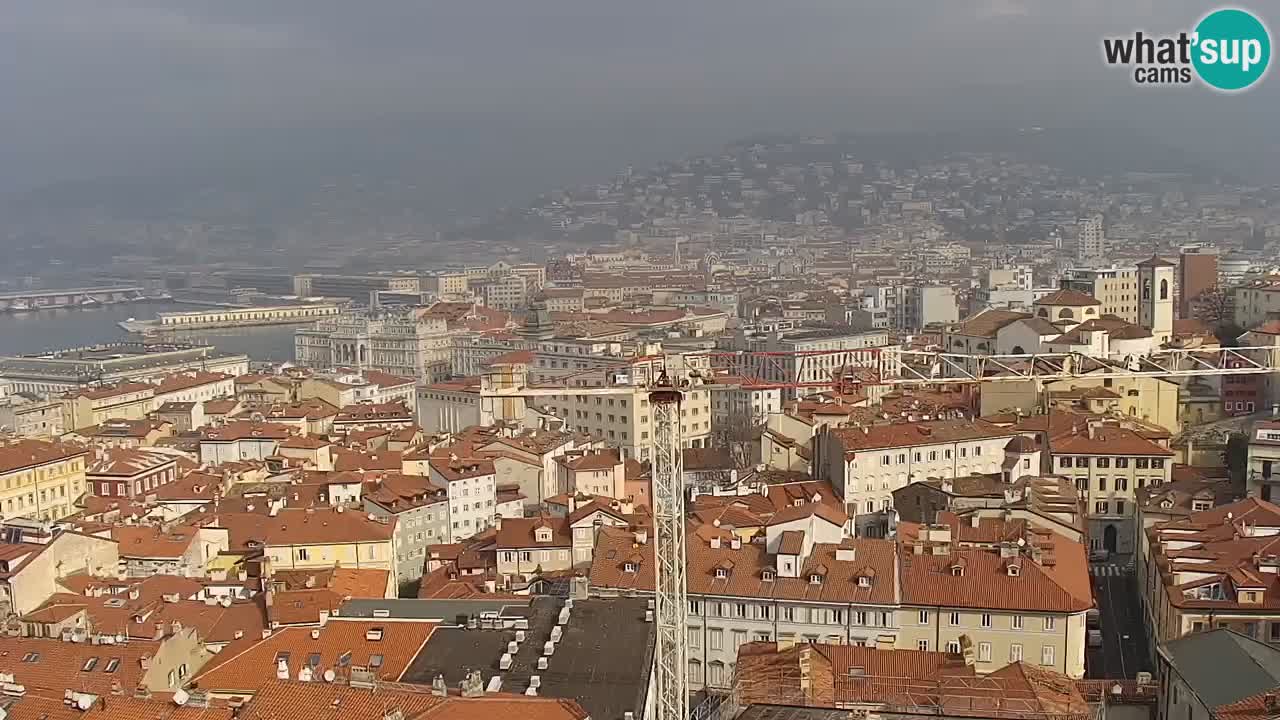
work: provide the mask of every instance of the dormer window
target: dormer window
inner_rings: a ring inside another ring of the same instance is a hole
[[[776,574],[773,570],[769,569],[762,570],[762,580],[766,582],[771,582],[775,580]]]
[[[871,578],[867,576],[858,576],[857,582],[859,587],[868,588],[871,586]]]
[[[809,580],[810,584],[815,585],[820,585],[823,579],[821,575],[817,574],[809,574]]]
[[[1016,564],[1009,564],[1006,569],[1008,576],[1015,577],[1019,576],[1020,572],[1020,566]]]
[[[952,565],[950,569],[953,576],[959,577],[964,575],[964,566],[958,564],[956,565]]]
[[[636,565],[630,562],[624,563],[624,572],[629,573],[636,573]]]
[[[535,532],[535,538],[537,542],[550,542],[552,538],[552,533],[550,529],[544,527],[542,528],[538,528]]]
[[[728,576],[728,570],[725,568],[715,568],[715,577],[718,579],[726,579]]]

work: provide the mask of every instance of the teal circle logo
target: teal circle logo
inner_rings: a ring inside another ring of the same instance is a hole
[[[1234,91],[1246,89],[1262,78],[1268,66],[1270,57],[1270,39],[1267,29],[1259,19],[1250,13],[1239,9],[1229,8],[1216,10],[1203,18],[1195,28],[1192,58],[1193,66],[1203,82],[1217,90]]]

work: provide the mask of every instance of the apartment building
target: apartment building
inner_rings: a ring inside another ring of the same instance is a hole
[[[1095,261],[1102,258],[1107,246],[1104,230],[1104,219],[1102,215],[1096,215],[1088,218],[1079,220],[1076,227],[1077,237],[1076,253],[1078,261],[1084,262]]]
[[[457,432],[469,427],[482,424],[485,418],[482,411],[481,380],[477,376],[453,380],[441,381],[427,385],[419,390],[417,404],[417,424],[427,433]],[[523,399],[513,398],[510,403],[523,405]]]
[[[155,409],[155,386],[144,382],[126,382],[121,384],[86,388],[71,391],[62,397],[63,431],[68,432],[101,424],[112,419],[135,420],[144,418]]]
[[[770,415],[782,412],[783,390],[755,378],[736,376],[715,376],[707,381],[706,386],[711,393],[712,423],[713,429],[732,426],[753,427],[763,425]]]
[[[819,643],[960,653],[961,636],[971,638],[977,673],[989,673],[1009,662],[1023,661],[1078,678],[1084,674],[1085,615],[1092,604],[1085,551],[1082,545],[1023,523],[992,519],[962,535],[944,526],[913,527],[902,541],[844,537],[840,526],[823,523],[817,514],[768,524],[761,538],[749,542],[722,525],[702,524],[691,530],[687,548],[689,611],[689,678],[697,687],[725,687],[734,675],[739,651],[748,642]],[[646,533],[606,526],[599,531],[589,579],[593,593],[609,596],[652,590],[652,551]],[[1021,545],[999,539],[1018,536],[1025,540]]]
[[[567,429],[588,433],[601,439],[608,445],[619,448],[624,457],[645,461],[651,459],[654,428],[647,387],[618,385],[617,394],[603,395],[572,395],[573,388],[566,388],[566,394],[540,398],[542,405],[564,420]],[[685,392],[681,406],[682,446],[687,447],[708,447],[712,430],[711,391],[703,385]]]
[[[1153,643],[1162,644],[1192,633],[1217,628],[1228,628],[1257,640],[1280,646],[1280,584],[1277,580],[1280,570],[1280,507],[1256,497],[1190,513],[1185,517],[1145,528],[1146,553],[1138,559],[1138,577],[1146,620]]]
[[[375,370],[367,370],[362,373],[345,373],[329,376],[311,376],[303,379],[298,389],[298,400],[320,399],[335,407],[341,407],[365,402],[375,404],[401,402],[412,411],[416,409],[416,380],[411,377],[403,377]]]
[[[229,374],[199,371],[188,371],[167,376],[161,379],[156,386],[154,395],[156,407],[171,402],[199,402],[235,396],[235,377]]]
[[[561,485],[561,465],[556,461],[567,453],[579,451],[579,455],[599,448],[603,444],[598,441],[592,442],[589,438],[565,431],[532,429],[510,437],[499,436],[476,445],[476,454],[492,458],[500,485],[518,487],[528,506],[538,506],[549,498],[566,492]]]
[[[1280,319],[1280,276],[1270,276],[1239,285],[1234,290],[1235,323],[1241,327],[1253,328],[1273,320]]]
[[[727,688],[732,681],[740,647],[752,641],[822,642],[873,646],[897,642],[897,574],[894,543],[884,540],[842,538],[839,529],[818,535],[784,525],[772,527],[765,543],[745,542],[728,530],[705,525],[688,537],[688,678],[693,687]],[[604,596],[653,591],[653,550],[646,533],[607,527],[599,530],[589,578],[593,593]]]
[[[529,279],[524,276],[516,274],[508,274],[500,277],[488,279],[471,281],[471,289],[478,293],[486,307],[507,311],[523,309],[528,305],[534,286]]]
[[[285,424],[247,420],[241,420],[214,427],[207,427],[202,431],[199,444],[201,464],[215,464],[245,460],[261,460],[276,453],[280,444],[297,433],[295,428]]]
[[[82,574],[97,577],[115,575],[119,564],[118,544],[109,538],[72,532],[51,534],[47,526],[35,533],[28,523],[21,523],[23,530],[23,543],[5,543],[7,572],[0,579],[0,610],[7,614],[26,615],[40,606],[56,593],[66,592],[59,580],[68,576]],[[6,513],[6,521],[12,518]]]
[[[1012,720],[1030,715],[1050,714],[1058,720],[1090,720],[1097,712],[1067,676],[1029,661],[998,663],[997,670],[979,670],[976,649],[970,642],[962,654],[904,649],[880,649],[820,643],[795,645],[780,643],[751,643],[740,651],[733,695],[738,707],[747,707],[746,716],[840,717],[893,711],[892,716],[940,715],[946,717],[962,715],[973,720]]]
[[[6,520],[21,518],[45,521],[61,519],[75,512],[75,503],[86,491],[86,468],[88,461],[88,449],[72,444],[32,439],[24,439],[0,444],[0,517]]]
[[[394,518],[397,576],[400,583],[418,579],[423,573],[428,554],[427,547],[444,542],[451,537],[449,517],[448,491],[431,483],[426,477],[389,473],[383,475],[363,491],[361,499],[364,511],[376,517]]]
[[[1086,612],[1094,606],[1085,547],[1051,531],[991,517],[971,524],[900,526],[900,563],[901,595],[898,648],[961,653],[965,636],[973,643],[978,672],[989,672],[1010,662],[1024,662],[1080,679],[1085,672]]]
[[[448,539],[444,542],[454,543],[470,537],[494,526],[498,514],[496,488],[496,472],[492,458],[462,457],[451,455],[447,457],[429,459],[428,465],[429,477],[432,484],[446,489],[449,513]]]
[[[165,527],[145,525],[112,526],[111,537],[118,545],[121,569],[128,578],[143,578],[158,574],[185,577],[206,577],[206,566],[218,553],[227,551],[229,547],[227,530],[218,528],[205,528],[183,525],[170,525]]]
[[[1172,478],[1174,452],[1132,430],[1091,420],[1083,424],[1072,423],[1067,429],[1049,434],[1048,451],[1053,473],[1069,478],[1074,482],[1088,512],[1089,536],[1094,547],[1121,553],[1134,553],[1135,524],[1138,489],[1169,483]]]
[[[497,573],[507,578],[518,578],[522,581],[548,573],[562,573],[572,569],[574,562],[572,553],[573,541],[568,518],[539,516],[531,518],[504,518],[500,521],[495,538]]]
[[[599,496],[617,499],[626,499],[625,463],[619,451],[612,448],[603,448],[571,452],[555,457],[557,485],[560,494]]]
[[[369,518],[366,514],[337,507],[277,508],[272,515],[264,506],[257,512],[234,512],[211,515],[201,520],[201,527],[223,528],[228,531],[230,548],[243,548],[248,545],[261,546],[272,570],[293,570],[328,569],[338,565],[348,568],[380,569],[392,572],[393,584],[398,584],[395,538],[395,519],[386,517]]]
[[[787,399],[795,399],[822,389],[821,384],[834,382],[839,374],[860,368],[878,366],[879,358],[873,349],[889,345],[889,334],[887,330],[856,331],[837,327],[774,332],[763,337],[740,334],[728,341],[728,349],[757,352],[775,352],[784,354],[771,356],[757,355],[746,358],[740,373],[769,383],[807,384],[815,387],[797,388],[785,391]]]
[[[909,285],[902,287],[897,308],[895,327],[908,331],[918,331],[928,327],[940,326],[958,321],[959,312],[956,294],[952,287],[945,285]]]
[[[1103,268],[1073,268],[1068,270],[1061,281],[1061,288],[1077,292],[1093,297],[1100,302],[1099,315],[1113,315],[1136,325],[1139,321],[1139,301],[1138,272],[1136,266],[1112,266]]]
[[[1194,317],[1195,301],[1203,294],[1219,287],[1218,260],[1220,255],[1216,246],[1185,246],[1180,250],[1178,272],[1179,317],[1186,318]]]
[[[115,497],[135,499],[141,501],[148,495],[178,479],[178,456],[153,450],[117,447],[113,448],[98,449],[86,472],[87,488],[92,494],[102,497]]]
[[[930,421],[844,428],[821,427],[813,439],[814,472],[817,479],[829,481],[846,506],[859,535],[882,535],[887,529],[893,508],[893,492],[909,484],[932,477],[953,478],[979,473],[1000,473],[1005,459],[1005,447],[1017,432],[979,420]]]
[[[1263,420],[1253,423],[1249,436],[1246,477],[1246,490],[1248,495],[1272,502],[1280,501],[1280,421],[1272,420]]]
[[[0,430],[10,432],[17,437],[38,438],[57,438],[65,432],[63,423],[62,402],[60,398],[51,398],[22,393],[14,393],[0,397]]]

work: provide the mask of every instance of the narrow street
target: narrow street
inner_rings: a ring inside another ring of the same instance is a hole
[[[1095,598],[1100,614],[1103,647],[1088,647],[1086,655],[1086,677],[1091,678],[1134,678],[1139,671],[1151,671],[1147,659],[1147,638],[1142,619],[1136,576],[1130,564],[1125,561],[1114,561],[1090,566]]]

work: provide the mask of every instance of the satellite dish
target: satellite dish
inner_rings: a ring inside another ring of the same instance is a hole
[[[231,607],[232,603],[232,598],[229,596],[223,596],[219,601],[222,607],[227,608]]]
[[[336,674],[334,670],[330,668],[325,670],[323,674],[323,679],[327,682],[331,683],[335,681],[336,677]]]
[[[93,706],[94,699],[91,695],[85,694],[79,694],[76,699],[76,706],[82,711],[87,711]],[[177,697],[175,694],[175,701]]]
[[[1017,546],[1022,547],[1026,545],[1026,541],[1025,538],[1018,538],[1017,541]]]
[[[183,689],[179,688],[174,694],[173,701],[177,706],[183,706],[189,701],[189,694]],[[87,707],[81,707],[82,710],[87,710]]]

